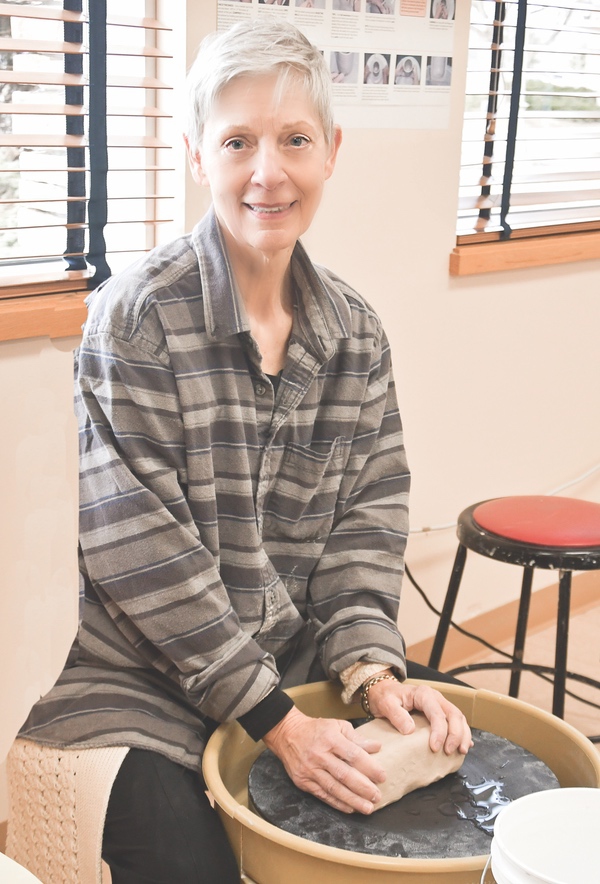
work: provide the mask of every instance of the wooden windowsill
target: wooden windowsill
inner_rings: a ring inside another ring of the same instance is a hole
[[[86,308],[84,300],[89,291],[64,292],[39,296],[15,297],[0,301],[0,341],[5,341],[39,337],[61,338],[79,335],[86,316]]]
[[[450,276],[460,276],[565,263],[600,258],[600,232],[596,231],[542,236],[499,242],[498,241],[456,246],[450,257]]]

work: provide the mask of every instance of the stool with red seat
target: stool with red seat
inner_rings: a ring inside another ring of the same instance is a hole
[[[600,681],[567,672],[567,655],[572,571],[600,570],[600,504],[571,498],[551,496],[514,496],[494,499],[478,503],[465,509],[458,518],[457,533],[459,544],[429,661],[430,667],[439,668],[466,560],[467,549],[493,559],[522,566],[524,570],[512,658],[506,663],[471,665],[453,669],[452,674],[483,668],[506,668],[511,670],[509,696],[518,697],[521,673],[524,669],[545,670],[554,675],[553,703],[552,712],[563,718],[567,677],[576,679],[600,689]],[[523,658],[534,568],[554,569],[559,571],[556,644],[554,667],[529,666],[523,663]]]

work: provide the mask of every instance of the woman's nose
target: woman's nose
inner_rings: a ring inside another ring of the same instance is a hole
[[[265,144],[260,146],[255,155],[255,163],[252,178],[252,182],[270,190],[274,189],[284,181],[286,177],[283,158],[280,153],[278,146]]]

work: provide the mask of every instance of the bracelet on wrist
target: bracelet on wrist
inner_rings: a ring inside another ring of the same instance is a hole
[[[361,687],[360,692],[360,701],[363,710],[368,717],[372,717],[372,714],[369,703],[368,696],[370,689],[373,685],[384,680],[391,680],[398,681],[397,676],[391,673],[386,673],[374,676],[366,680]]]

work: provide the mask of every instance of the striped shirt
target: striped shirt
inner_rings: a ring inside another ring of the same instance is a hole
[[[80,565],[82,589],[80,627],[66,666],[53,689],[35,705],[20,734],[46,744],[81,747],[123,744],[158,751],[186,766],[198,768],[210,721],[244,719],[279,691],[278,659],[287,656],[308,623],[324,670],[331,680],[358,661],[390,665],[405,674],[404,645],[397,622],[407,523],[408,476],[388,346],[379,318],[360,296],[332,273],[312,264],[299,242],[291,259],[296,303],[287,360],[276,392],[262,365],[212,210],[189,235],[155,251],[89,295],[88,316],[76,361],[76,403],[80,441]]]

